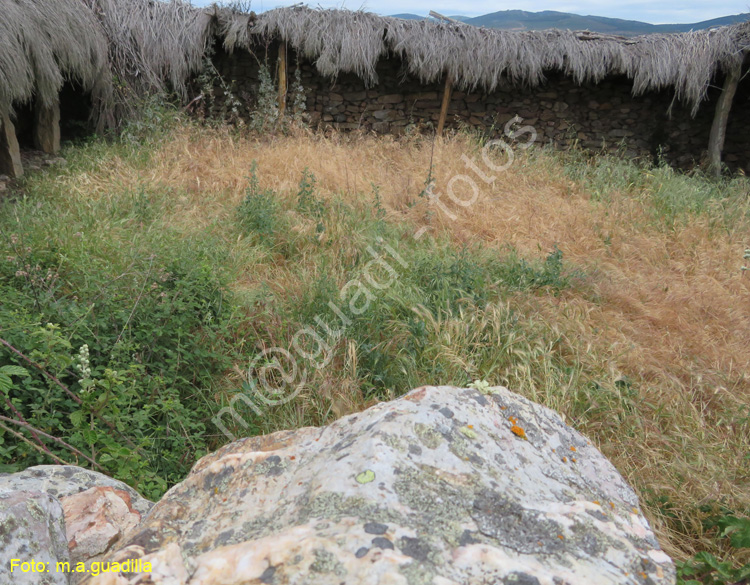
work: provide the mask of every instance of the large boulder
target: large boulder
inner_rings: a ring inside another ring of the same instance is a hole
[[[142,571],[101,574],[91,580],[94,585],[132,585],[150,583],[170,585],[330,584],[365,585],[373,584],[492,585],[674,584],[675,572],[671,560],[662,552],[638,505],[637,496],[614,468],[586,438],[564,424],[558,415],[502,388],[464,389],[449,387],[423,387],[394,402],[380,404],[364,412],[341,419],[326,428],[308,428],[238,441],[199,461],[185,480],[168,492],[139,527],[107,561],[141,560]]]
[[[56,570],[56,562],[69,561],[74,569],[80,561],[88,567],[112,549],[116,542],[138,526],[153,505],[127,485],[100,473],[72,466],[49,465],[32,467],[15,474],[0,474],[0,555],[4,561],[0,565],[0,585],[20,582],[21,573],[13,571],[13,580],[2,572],[7,568],[4,559],[18,558],[24,561],[54,559],[48,576],[33,573],[24,575],[28,583],[69,583],[76,583],[85,575],[73,572],[68,575]],[[18,514],[24,505],[39,510],[32,514]]]

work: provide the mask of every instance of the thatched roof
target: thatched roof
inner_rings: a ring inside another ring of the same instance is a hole
[[[92,94],[99,126],[110,126],[126,114],[134,98],[167,88],[183,95],[188,77],[200,69],[208,38],[213,30],[214,16],[212,11],[200,10],[180,1],[165,2],[150,0],[0,0],[0,113],[10,111],[14,103],[24,103],[35,97],[48,105],[55,100],[65,80],[75,81]]]
[[[625,75],[632,79],[634,94],[674,86],[677,98],[697,108],[719,70],[727,70],[743,60],[750,41],[750,23],[688,33],[627,38],[567,31],[521,32],[489,29],[435,21],[407,21],[359,11],[280,8],[257,17],[224,7],[197,8],[178,0],[0,0],[0,114],[34,97],[51,104],[65,81],[74,80],[92,94],[100,127],[113,125],[127,114],[135,98],[166,89],[184,95],[187,80],[200,69],[209,38],[219,36],[228,50],[242,47],[252,50],[268,40],[285,40],[302,56],[313,61],[322,75],[334,77],[343,72],[355,73],[369,85],[377,83],[376,65],[379,59],[393,55],[401,57],[408,72],[428,84],[450,73],[455,85],[463,89],[491,91],[504,84],[538,85],[549,71],[563,71],[577,82],[598,81],[609,75]]]
[[[460,89],[490,91],[506,83],[533,86],[545,80],[545,72],[562,71],[578,83],[597,82],[610,75],[624,75],[633,80],[633,93],[637,95],[646,91],[674,87],[677,99],[692,105],[696,111],[718,69],[726,70],[742,62],[750,44],[750,23],[678,34],[658,34],[629,38],[563,30],[521,31],[489,29],[455,23],[426,20],[405,20],[366,13],[340,10],[315,10],[304,7],[277,9],[260,15],[251,33],[285,40],[304,56],[314,61],[322,75],[334,76],[340,72],[354,72],[369,83],[377,83],[375,67],[381,56],[392,54],[402,57],[409,72],[425,83],[437,81],[447,72]],[[230,48],[239,41],[227,38]]]
[[[104,91],[100,84],[107,62],[107,42],[92,12],[84,8],[80,0],[57,0],[53,2],[40,0],[0,0],[0,113],[7,112],[13,102],[26,102],[35,95],[47,105],[54,101],[65,79],[75,77],[86,89]]]
[[[115,86],[115,100],[106,113],[119,117],[125,113],[133,97],[166,90],[172,90],[182,97],[186,97],[186,84],[190,76],[201,69],[208,40],[213,31],[214,16],[212,11],[197,9],[186,3],[176,0],[165,2],[157,0],[77,0],[88,6],[98,18],[101,28],[109,43],[109,67]]]

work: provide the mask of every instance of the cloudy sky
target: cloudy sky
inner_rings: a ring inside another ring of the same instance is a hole
[[[383,1],[369,0],[320,0],[308,3],[312,6],[341,7],[352,9],[362,8],[381,14],[412,13],[426,15],[431,9],[446,14],[476,16],[507,9],[518,9],[530,11],[553,10],[588,15],[595,15],[644,21],[656,24],[665,23],[690,23],[738,13],[750,12],[750,0],[729,0],[703,1],[665,0],[660,2],[648,1],[611,0],[607,3],[600,0],[517,0],[501,2],[495,1],[437,0],[387,0]],[[253,9],[259,12],[281,6],[294,5],[297,1],[263,0],[253,0]],[[209,4],[212,0],[193,0],[194,4],[200,5]]]

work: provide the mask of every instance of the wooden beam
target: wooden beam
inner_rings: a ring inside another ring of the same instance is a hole
[[[452,79],[450,74],[446,74],[445,84],[440,114],[437,129],[437,137],[442,137],[443,133],[452,94]]]
[[[287,42],[282,42],[279,47],[278,86],[279,94],[278,98],[279,110],[279,118],[283,118],[285,114],[287,94]]]
[[[709,166],[712,173],[717,177],[721,175],[722,167],[722,154],[724,146],[728,119],[732,104],[741,76],[741,64],[732,69],[727,73],[721,95],[719,97],[712,126],[710,133],[708,150],[709,158]]]
[[[0,174],[5,174],[13,178],[17,178],[23,176],[23,168],[21,160],[19,144],[16,136],[15,127],[7,115],[0,114]]]
[[[436,19],[441,20],[455,24],[466,24],[462,22],[452,18],[448,17],[436,12],[431,10],[428,15]]]

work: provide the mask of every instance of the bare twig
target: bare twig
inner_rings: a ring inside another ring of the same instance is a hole
[[[45,447],[44,449],[19,433],[1,423],[0,422],[0,427],[20,440],[28,444],[35,449],[39,451],[45,455],[49,457],[58,463],[64,465],[72,465],[72,464],[60,458],[50,451]]]
[[[30,432],[33,431],[51,440],[67,449],[76,455],[84,459],[103,472],[105,470],[93,459],[83,453],[79,450],[68,443],[33,426],[28,423],[18,421],[14,419],[1,415],[0,416],[0,420],[23,428]]]
[[[10,409],[20,421],[28,424],[23,416],[13,404],[10,399],[11,398],[6,398],[6,403]],[[31,433],[34,439],[43,450],[47,453],[51,455],[51,453],[49,450],[36,433],[36,432],[32,430]]]
[[[144,292],[153,268],[154,256],[150,256],[150,262],[149,269],[144,280],[143,285],[139,294],[134,304],[130,314],[128,318],[116,340],[113,345],[113,347],[116,347],[120,340],[123,334],[127,328],[139,304]]]

